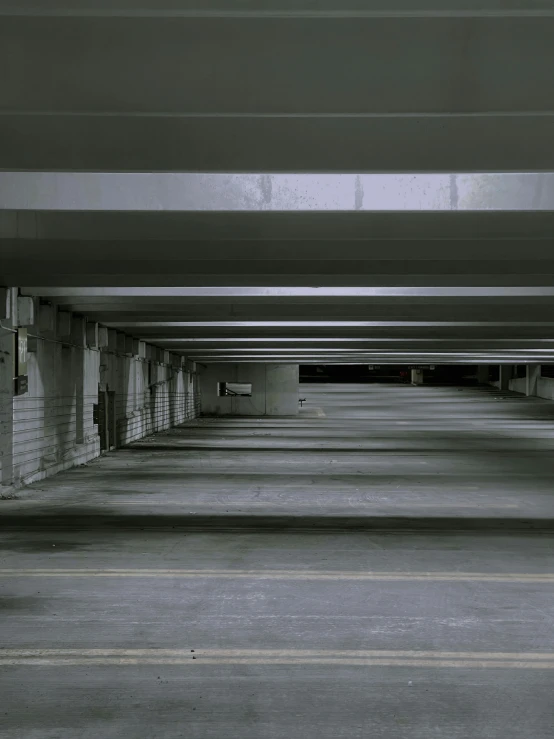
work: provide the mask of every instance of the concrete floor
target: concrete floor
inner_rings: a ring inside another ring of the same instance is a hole
[[[302,385],[301,396],[309,398],[299,419],[202,419],[22,490],[17,500],[1,501],[0,602],[3,641],[0,651],[0,736],[4,739],[329,739],[334,738],[551,739],[554,733],[554,403],[475,388]]]

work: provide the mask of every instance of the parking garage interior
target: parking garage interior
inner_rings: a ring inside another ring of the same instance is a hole
[[[0,0],[0,333],[0,734],[7,739],[495,739],[551,739],[554,732],[554,314],[554,4],[549,0],[150,0]]]

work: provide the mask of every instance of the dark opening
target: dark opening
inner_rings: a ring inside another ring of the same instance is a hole
[[[223,397],[252,397],[252,383],[225,382],[218,382],[218,396]]]

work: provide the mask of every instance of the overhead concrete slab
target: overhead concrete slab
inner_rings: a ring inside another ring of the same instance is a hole
[[[394,0],[304,1],[288,0],[226,2],[193,0],[121,0],[117,1],[63,0],[48,2],[3,0],[1,5],[0,64],[10,72],[3,77],[0,113],[0,158],[5,168],[39,170],[302,171],[525,171],[554,169],[551,142],[554,122],[551,100],[554,53],[551,42],[554,12],[550,1],[455,0],[450,2]],[[515,61],[513,38],[519,39]]]
[[[32,112],[26,113],[8,111],[0,114],[0,157],[6,169],[49,170],[153,171],[314,172],[398,171],[403,172],[550,171],[554,169],[554,152],[546,143],[554,137],[554,116],[552,112],[521,114],[503,113],[430,115],[422,114],[385,116],[377,115],[276,115],[268,116],[157,114],[104,114]]]
[[[40,236],[33,238],[14,237],[1,239],[2,256],[12,264],[27,262],[57,262],[67,272],[77,264],[92,265],[98,270],[105,262],[126,265],[128,270],[139,270],[148,266],[163,271],[167,262],[174,264],[185,263],[194,271],[205,270],[209,261],[225,262],[225,268],[236,270],[247,261],[246,270],[253,271],[250,265],[259,268],[286,265],[302,272],[310,262],[313,271],[331,263],[342,269],[350,263],[358,265],[369,263],[374,271],[382,274],[414,272],[438,273],[442,270],[470,271],[512,273],[535,269],[542,274],[554,267],[553,239],[528,236],[524,240],[514,236],[510,238],[392,238],[340,239],[272,239],[262,237],[255,239],[190,239],[156,240],[154,245],[151,239],[91,239],[83,232],[83,238],[53,239]],[[211,271],[217,271],[218,265],[211,264]],[[85,248],[86,254],[78,253]]]
[[[390,16],[401,15],[411,17],[432,15],[461,17],[468,16],[548,16],[554,14],[554,9],[550,0],[418,0],[417,5],[411,0],[316,0],[235,0],[231,6],[224,0],[49,0],[41,2],[37,0],[20,0],[16,3],[11,0],[1,0],[0,13],[7,15],[65,16],[70,15],[90,17],[99,16],[176,16],[206,17],[276,16],[308,17],[319,16]]]
[[[456,18],[427,16],[423,17],[317,18],[206,18],[28,17],[5,16],[0,31],[0,63],[13,71],[3,79],[2,108],[7,111],[96,112],[186,114],[313,114],[358,113],[369,114],[511,112],[533,113],[551,109],[550,91],[554,82],[553,16]],[[518,40],[517,64],[512,64],[515,36]],[[11,66],[20,54],[28,63]]]
[[[554,211],[520,211],[471,210],[415,211],[287,211],[149,211],[145,212],[93,211],[24,211],[0,210],[0,225],[2,238],[96,241],[102,240],[147,241],[155,240],[163,250],[165,241],[229,241],[231,234],[234,241],[258,243],[262,241],[338,241],[345,243],[360,240],[388,240],[392,239],[425,241],[502,239],[504,244],[508,240],[552,239],[554,234]],[[393,258],[394,250],[390,249],[388,258]]]

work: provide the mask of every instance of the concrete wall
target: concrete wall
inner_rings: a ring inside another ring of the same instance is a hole
[[[554,400],[554,378],[539,377],[537,384],[537,397],[546,398],[544,399]]]
[[[106,345],[100,346],[98,326],[87,323],[83,317],[59,313],[54,306],[41,305],[37,303],[34,324],[29,326],[28,393],[14,397],[11,367],[2,374],[2,444],[0,448],[1,485],[19,485],[39,480],[75,465],[87,462],[100,455],[100,439],[93,415],[100,389],[115,392],[115,446],[122,446],[154,432],[166,429],[196,417],[200,411],[200,396],[196,390],[194,376],[195,366],[183,358],[110,330],[103,329]],[[12,316],[9,325],[3,320],[2,347],[12,341],[17,325],[17,316]]]
[[[193,375],[183,367],[178,367],[171,363],[169,352],[158,353],[157,359],[123,356],[103,350],[100,356],[100,384],[102,388],[116,393],[116,437],[118,446],[122,446],[152,433],[165,430],[196,417],[200,411],[198,398],[193,391]]]
[[[526,385],[527,381],[525,377],[521,378],[513,378],[509,380],[509,390],[517,393],[526,394]]]
[[[299,408],[299,365],[282,365],[268,364],[266,367],[266,411],[267,415],[294,415],[298,414]]]
[[[540,377],[537,379],[536,392],[532,393],[533,396],[551,400],[554,400],[554,379],[552,378]],[[521,378],[510,381],[510,390],[520,393],[526,394],[527,392],[526,378]]]
[[[228,363],[207,365],[200,374],[202,401],[201,406],[203,415],[289,416],[298,414],[299,374],[299,365]],[[217,393],[219,382],[235,382],[252,383],[252,397],[219,397]]]
[[[13,326],[17,324],[13,314],[16,303],[15,296],[12,291],[6,288],[0,287],[0,485],[9,485],[12,479],[13,465],[13,392],[14,365],[16,353],[15,338]]]
[[[533,397],[538,397],[550,400],[554,400],[554,379],[540,376],[540,365],[535,364],[531,364],[526,366],[526,377],[520,378],[513,378],[509,380],[508,387],[510,391]],[[500,387],[500,381],[488,383],[498,388]]]
[[[93,424],[93,403],[97,402],[98,388],[97,384],[99,356],[94,350],[65,346],[55,341],[37,341],[36,352],[29,355],[28,362],[29,392],[24,395],[13,398],[13,483],[39,479],[98,456],[100,450],[97,429]]]

